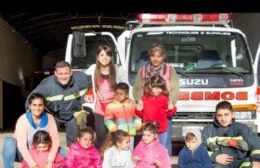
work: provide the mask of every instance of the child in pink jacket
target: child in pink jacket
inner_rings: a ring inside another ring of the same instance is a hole
[[[165,147],[159,143],[158,138],[158,133],[157,126],[154,124],[150,123],[146,123],[143,129],[143,134],[142,139],[139,143],[134,150],[133,159],[136,165],[136,167],[134,168],[171,168],[171,160]]]
[[[46,166],[49,166],[49,168],[64,168],[65,166],[65,161],[63,157],[61,155],[57,154],[55,160],[52,162],[48,162],[48,157],[49,155],[52,142],[49,133],[43,130],[40,130],[35,133],[33,137],[33,141],[32,143],[33,147],[29,151],[33,159],[36,163],[37,164],[37,168],[46,168]],[[27,164],[24,159],[21,165],[21,168],[29,168],[28,164]]]
[[[89,127],[87,127],[80,130],[77,138],[77,142],[71,144],[66,158],[66,164],[67,168],[100,168],[102,167],[102,163],[100,155],[98,151],[94,146],[93,144],[94,140],[94,131]]]

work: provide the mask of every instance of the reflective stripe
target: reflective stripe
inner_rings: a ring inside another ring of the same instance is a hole
[[[86,93],[87,89],[85,89],[81,90],[79,93],[75,93],[64,97],[64,95],[58,95],[50,97],[46,97],[46,100],[50,102],[58,101],[63,100],[63,97],[65,101],[75,99],[82,96]]]
[[[83,89],[85,90],[82,90],[78,93],[72,94],[64,97],[64,99],[65,101],[74,99],[78,98],[82,96],[86,93],[87,89]]]
[[[208,138],[207,143],[209,144],[210,143],[214,145],[217,145],[217,143],[215,142],[227,139],[244,140],[243,139],[243,137],[242,136],[234,137],[221,137],[215,136],[217,137],[212,137]]]
[[[258,154],[260,155],[260,150],[253,150],[250,155],[250,156]]]
[[[50,102],[62,100],[64,96],[65,95],[55,95],[57,96],[47,97],[46,96],[46,100]]]
[[[250,162],[242,162],[239,168],[249,167],[248,168],[252,165],[251,164]]]

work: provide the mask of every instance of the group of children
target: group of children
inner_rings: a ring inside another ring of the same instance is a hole
[[[137,168],[146,167],[153,168],[157,167],[170,168],[171,166],[171,160],[168,154],[167,149],[160,144],[158,140],[158,130],[156,124],[148,123],[143,126],[142,132],[143,134],[142,139],[135,148],[133,152],[130,149],[130,137],[128,133],[122,130],[118,130],[108,135],[100,151],[96,148],[94,144],[95,138],[95,133],[92,128],[88,127],[80,129],[76,142],[70,145],[69,149],[65,157],[61,156],[61,154],[58,154],[53,162],[51,167],[56,168],[127,168],[131,168],[135,167]],[[41,130],[35,133],[33,137],[33,147],[29,150],[34,160],[37,164],[38,168],[42,168],[46,165],[49,152],[51,148],[51,140],[50,136],[47,131]],[[21,168],[30,168],[25,161],[23,161]]]

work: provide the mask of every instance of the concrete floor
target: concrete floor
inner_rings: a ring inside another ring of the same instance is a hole
[[[0,168],[3,168],[2,154],[2,150],[3,140],[5,137],[9,137],[12,136],[13,133],[7,132],[9,133],[0,133],[0,148],[1,152],[0,159]],[[62,146],[64,146],[65,148],[66,144],[65,133],[60,133],[61,145]],[[175,156],[176,157],[172,157],[173,163],[174,164],[176,165],[177,163],[177,157]],[[16,162],[14,168],[20,168],[20,163]]]

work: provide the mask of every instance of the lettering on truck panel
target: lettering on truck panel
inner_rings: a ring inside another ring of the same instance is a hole
[[[222,92],[216,91],[212,92],[208,91],[204,92],[197,91],[193,92],[186,91],[184,92],[180,92],[178,99],[179,100],[185,100],[183,101],[190,100],[225,100],[248,100],[248,92],[236,92],[228,91]]]

